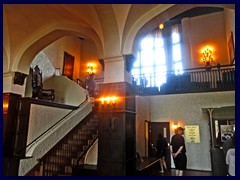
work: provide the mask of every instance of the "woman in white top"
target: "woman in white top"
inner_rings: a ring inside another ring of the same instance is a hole
[[[228,174],[231,176],[235,176],[235,131],[232,138],[232,146],[231,148],[227,150],[226,159],[226,163],[228,167]]]
[[[226,163],[228,166],[228,174],[231,176],[235,176],[235,148],[232,148],[228,150],[226,156]]]

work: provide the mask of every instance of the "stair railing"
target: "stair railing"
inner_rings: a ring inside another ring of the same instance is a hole
[[[92,141],[94,142],[90,143],[90,145],[88,147],[82,154],[78,159],[77,162],[77,169],[79,167],[81,159],[85,156],[89,149],[91,148],[98,138],[98,136]]]
[[[72,155],[74,155],[74,153],[77,153],[75,149],[72,149],[75,147],[69,146],[65,147],[63,151],[61,150],[64,144],[68,144],[69,140],[75,139],[74,138],[77,131],[78,133],[80,129],[84,127],[84,125],[87,125],[88,120],[90,120],[94,115],[97,111],[96,106],[95,107],[90,114],[89,114],[78,124],[65,136],[41,158],[37,159],[38,163],[32,170],[27,173],[27,177],[28,175],[32,176],[35,171],[39,171],[39,176],[55,176],[63,174],[66,175],[72,175],[72,165],[77,163],[78,158],[80,154],[77,155],[76,161],[72,161]],[[85,137],[85,135],[81,136],[83,135],[77,133],[78,134],[77,143],[80,143],[78,148],[82,147],[80,151],[81,151],[81,155],[86,153],[83,151],[87,151],[83,147],[87,145],[87,149],[92,146],[92,143],[88,144],[87,142],[82,141]],[[59,167],[58,163],[61,163],[64,162],[64,167],[62,166],[63,169],[59,170],[60,167]],[[54,156],[59,153],[62,155],[58,156]],[[97,140],[93,139],[91,140],[94,142]],[[71,169],[69,173],[69,168]]]
[[[15,157],[22,157],[21,154],[22,153],[29,147],[33,145],[41,138],[46,134],[52,130],[53,129],[67,117],[73,113],[75,111],[81,107],[88,99],[86,96],[86,99],[75,108],[64,116],[54,124],[41,134],[30,143],[27,145],[22,149],[15,154]]]

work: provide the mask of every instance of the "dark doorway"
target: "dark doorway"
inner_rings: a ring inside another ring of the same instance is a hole
[[[156,149],[155,151],[156,143],[158,138],[158,134],[160,133],[164,134],[163,135],[166,139],[169,144],[170,142],[170,127],[169,122],[148,122],[148,135],[149,139],[148,146],[149,157],[153,157],[156,156]],[[168,168],[171,168],[171,160],[169,146],[168,147],[167,152],[166,163]]]

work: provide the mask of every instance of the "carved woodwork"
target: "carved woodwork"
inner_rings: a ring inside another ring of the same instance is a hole
[[[100,59],[98,60],[101,65],[102,69],[103,72],[104,70],[104,65],[105,67],[104,60],[102,59]]]
[[[24,81],[27,76],[27,75],[20,72],[15,72],[14,80],[14,84],[23,85],[24,83]]]
[[[43,89],[42,77],[42,73],[37,65],[34,69],[33,73],[32,82],[32,98],[35,98],[47,100],[54,101],[55,95],[55,90],[53,89]]]
[[[136,59],[134,55],[130,54],[126,55],[125,54],[126,65],[126,69],[129,73],[132,69],[132,67]]]

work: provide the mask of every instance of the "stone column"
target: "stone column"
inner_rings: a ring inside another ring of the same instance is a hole
[[[129,73],[126,69],[126,63],[125,56],[114,56],[116,57],[112,57],[104,58],[104,83],[124,82],[127,82],[131,84],[131,78],[130,71]]]
[[[116,98],[114,101],[110,99],[106,100],[100,100],[98,113],[99,113],[98,150],[98,171],[99,175],[104,176],[116,176],[135,175],[136,167],[136,136],[135,113],[135,90],[132,85],[126,82],[121,82],[119,83],[107,83],[101,84],[99,88],[100,92],[100,97],[111,97],[115,96]]]

